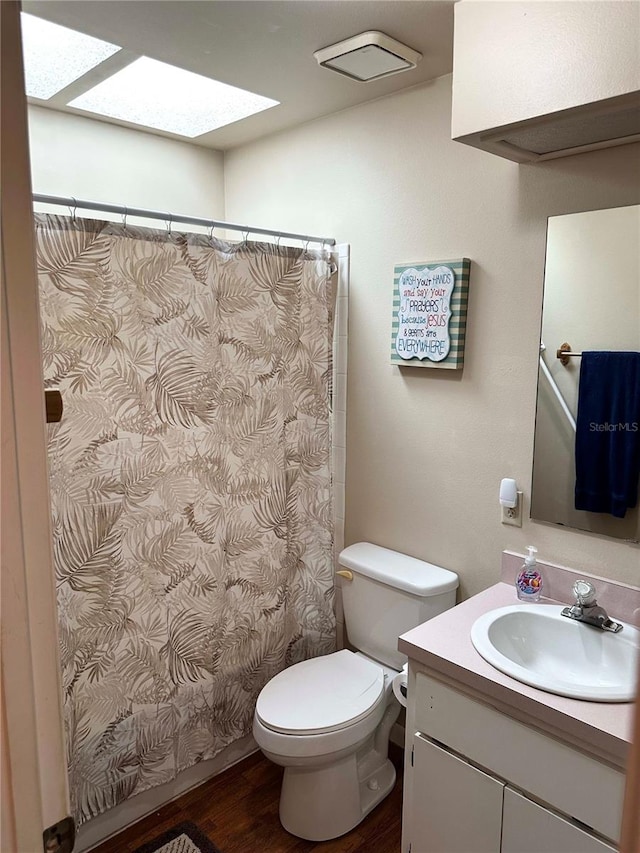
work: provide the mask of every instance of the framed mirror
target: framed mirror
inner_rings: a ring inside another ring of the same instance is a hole
[[[542,325],[535,430],[531,508],[532,519],[633,541],[640,541],[640,511],[637,505],[621,518],[603,513],[575,509],[575,430],[582,351],[640,351],[640,205],[626,207],[550,217],[548,221]],[[557,350],[570,348],[572,354],[561,357]]]

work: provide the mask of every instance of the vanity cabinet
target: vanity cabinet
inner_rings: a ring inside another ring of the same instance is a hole
[[[614,853],[615,849],[589,832],[529,799],[503,782],[418,734],[414,738],[412,757],[414,795],[410,847],[410,853],[516,853]]]
[[[407,750],[405,766],[405,800],[402,853],[559,853],[613,853],[619,835],[624,789],[623,772],[460,691],[422,671],[416,671],[414,689],[409,691]]]
[[[414,738],[412,753],[414,798],[409,850],[414,853],[496,853],[500,848],[503,796],[503,783],[418,734]]]
[[[501,853],[540,853],[540,851],[562,851],[566,853],[613,853],[615,848],[593,836],[594,835],[546,808],[530,800],[522,794],[505,786],[502,827]]]

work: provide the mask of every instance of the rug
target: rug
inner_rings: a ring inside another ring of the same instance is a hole
[[[212,843],[194,823],[188,821],[176,825],[153,840],[135,849],[134,853],[220,853],[219,849]]]

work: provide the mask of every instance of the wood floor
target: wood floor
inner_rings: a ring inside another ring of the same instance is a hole
[[[132,853],[138,847],[170,829],[174,824],[187,820],[193,821],[219,848],[222,853],[399,853],[401,844],[402,770],[402,751],[391,744],[390,757],[397,769],[397,780],[393,791],[362,823],[349,833],[333,841],[315,842],[302,840],[287,833],[279,823],[278,808],[282,769],[271,763],[258,752],[171,803],[94,849],[91,853]]]

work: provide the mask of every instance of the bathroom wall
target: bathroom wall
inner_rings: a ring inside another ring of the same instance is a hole
[[[210,218],[224,218],[223,156],[221,152],[83,117],[29,106],[29,123],[33,192],[73,197]],[[136,219],[136,223],[158,228],[166,227],[162,222]],[[68,214],[66,208],[37,206],[38,210]],[[118,215],[100,214],[103,218],[121,220]]]
[[[536,544],[542,558],[636,584],[640,554],[637,546],[528,520],[547,216],[635,203],[640,199],[640,145],[630,145],[523,167],[450,140],[451,77],[336,114],[226,153],[225,160],[226,218],[329,235],[351,244],[347,426],[346,543],[365,539],[445,566],[460,573],[463,598],[499,580],[501,550],[523,551],[527,544]],[[462,372],[392,367],[389,362],[393,267],[396,263],[459,258],[472,258],[465,366]],[[497,494],[501,477],[514,476],[525,493],[523,529],[501,525]]]

